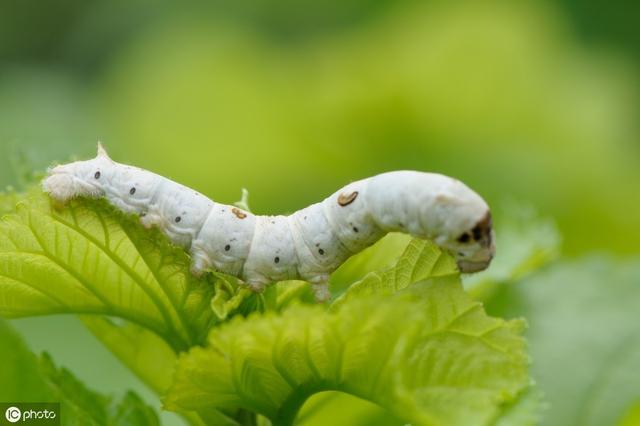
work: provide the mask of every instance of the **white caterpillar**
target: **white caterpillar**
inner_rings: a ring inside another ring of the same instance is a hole
[[[277,281],[302,278],[312,284],[318,301],[329,298],[328,276],[349,257],[375,242],[388,232],[397,231],[432,240],[456,256],[461,272],[473,272],[485,269],[492,259],[495,251],[490,211],[484,200],[460,181],[438,174],[409,171],[394,171],[351,183],[322,201],[287,216],[259,216],[232,206],[216,203],[198,192],[151,172],[112,161],[99,144],[97,158],[53,167],[43,182],[43,188],[52,198],[63,202],[77,196],[104,197],[117,208],[125,212],[138,214],[145,227],[158,226],[174,243],[189,249],[192,259],[192,272],[199,275],[210,268],[240,277],[255,291],[260,291],[267,285]]]

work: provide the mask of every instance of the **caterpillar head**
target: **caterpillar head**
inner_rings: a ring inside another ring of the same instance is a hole
[[[495,234],[493,230],[492,223],[491,213],[487,210],[485,214],[476,222],[470,227],[457,234],[453,235],[454,239],[451,239],[442,245],[453,252],[457,260],[457,264],[461,272],[470,273],[477,272],[486,269],[491,262],[495,254]]]
[[[474,191],[459,181],[447,178],[443,182],[432,200],[431,205],[426,214],[434,240],[439,246],[451,252],[457,260],[457,264],[461,272],[468,273],[478,272],[487,268],[495,255],[495,237],[492,225],[492,219],[489,207],[485,201]]]
[[[109,177],[108,175],[112,169],[110,166],[113,162],[108,155],[100,143],[98,143],[98,148],[97,155],[94,159],[83,161],[78,161],[50,168],[47,176],[42,183],[43,189],[55,200],[63,202],[79,196],[97,197],[103,195],[103,182],[108,181]]]

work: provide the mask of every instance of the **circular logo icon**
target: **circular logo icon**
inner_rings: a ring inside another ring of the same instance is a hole
[[[7,421],[11,423],[15,423],[19,421],[21,417],[21,411],[19,408],[15,407],[10,407],[6,409],[5,413],[5,417]]]

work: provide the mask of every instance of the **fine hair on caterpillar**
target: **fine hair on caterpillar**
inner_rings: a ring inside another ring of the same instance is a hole
[[[489,266],[495,251],[490,209],[481,197],[458,180],[439,174],[414,171],[393,171],[350,183],[322,201],[288,215],[262,216],[231,206],[215,202],[194,190],[156,174],[139,168],[114,162],[100,144],[95,159],[61,165],[51,168],[42,185],[44,190],[55,200],[64,202],[76,197],[103,197],[122,212],[138,214],[144,227],[158,227],[174,243],[188,250],[192,258],[191,272],[198,275],[211,269],[237,276],[256,292],[268,285],[281,280],[302,279],[312,284],[317,300],[329,299],[328,276],[348,258],[374,243],[389,232],[403,232],[419,238],[427,238],[454,255],[461,272],[477,272]]]

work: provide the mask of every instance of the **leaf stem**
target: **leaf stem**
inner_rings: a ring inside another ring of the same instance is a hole
[[[240,409],[236,415],[235,419],[240,425],[245,426],[257,426],[257,414],[247,410]]]
[[[304,385],[300,386],[291,393],[287,399],[283,402],[275,416],[271,420],[274,425],[283,426],[288,426],[293,425],[300,410],[309,397],[316,393],[329,390],[338,390],[326,383],[315,383],[311,385]]]

